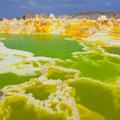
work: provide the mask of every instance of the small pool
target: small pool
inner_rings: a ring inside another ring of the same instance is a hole
[[[0,74],[0,89],[8,85],[12,85],[19,84],[23,82],[28,81],[31,79],[29,78],[34,78],[38,76],[19,76],[15,74],[11,73],[6,73],[4,74]]]
[[[104,49],[108,52],[113,54],[117,54],[120,55],[120,46],[118,47],[110,46],[112,47],[105,47]]]

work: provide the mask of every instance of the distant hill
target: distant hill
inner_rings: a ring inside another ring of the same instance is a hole
[[[92,19],[96,19],[100,16],[102,15],[106,15],[108,19],[109,18],[116,18],[116,19],[120,18],[120,12],[99,12],[93,11],[91,12],[82,12],[73,14],[65,15],[61,16],[64,17],[73,17],[71,18],[76,17],[81,19],[85,18]],[[25,19],[34,18],[35,16],[35,14],[31,12],[26,13],[24,16],[15,17],[18,19]],[[45,14],[39,14],[40,16],[49,17],[49,15]],[[4,19],[2,18],[0,18],[0,21]]]
[[[94,11],[90,12],[85,12],[77,13],[69,15],[64,15],[67,16],[80,18],[83,19],[81,18],[95,19],[102,15],[106,15],[108,19],[109,18],[116,18],[116,19],[120,18],[120,12],[99,12]],[[25,15],[19,18],[27,19],[28,18],[32,18],[36,15],[34,13],[30,12]],[[42,15],[45,17],[46,16],[47,16],[49,15],[41,14]]]
[[[83,12],[79,13],[76,13],[69,16],[73,17],[82,18],[95,19],[102,15],[106,15],[108,19],[109,18],[116,18],[116,19],[120,18],[120,12]]]

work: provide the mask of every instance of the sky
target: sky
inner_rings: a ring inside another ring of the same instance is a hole
[[[23,16],[25,14],[29,12],[32,12],[36,14],[44,13],[47,14],[54,13],[56,15],[62,15],[76,13],[90,11],[120,11],[120,0],[0,0],[0,18],[7,17],[7,18]]]

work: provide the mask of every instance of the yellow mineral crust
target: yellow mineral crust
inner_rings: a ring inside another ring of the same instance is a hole
[[[17,85],[10,86],[3,88],[2,93],[3,91],[3,96],[1,97],[0,106],[0,120],[27,120],[49,120],[47,119],[54,120],[97,120],[105,120],[105,118],[98,114],[87,109],[80,105],[76,104],[76,102],[74,98],[74,91],[72,91],[72,88],[68,86],[61,81],[45,81],[37,79],[33,79],[33,80]]]
[[[111,28],[113,32],[110,34],[117,36],[118,36],[117,31],[118,31],[119,31],[119,27],[116,25],[120,24],[120,21],[116,19],[107,19],[107,17],[105,16],[101,16],[97,18],[99,19],[94,20],[90,20],[85,18],[81,19],[68,17],[62,16],[64,17],[56,17],[52,15],[51,17],[51,15],[47,17],[39,16],[37,15],[36,17],[28,19],[15,19],[15,18],[10,20],[8,19],[4,19],[1,21],[0,22],[0,33],[6,33],[23,34],[59,34],[71,36],[75,38],[79,38],[80,39],[88,37],[94,34],[99,31],[103,30],[111,30]],[[116,31],[116,32],[114,32],[114,28]]]

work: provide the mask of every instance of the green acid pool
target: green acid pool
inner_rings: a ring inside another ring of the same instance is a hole
[[[89,42],[81,41],[80,42],[66,39],[66,36],[54,35],[20,35],[4,34],[0,34],[0,99],[0,120],[61,120],[120,120],[120,58],[118,53],[117,56],[106,50],[106,52],[102,51],[104,49],[99,49],[99,47]],[[119,53],[119,50],[115,50],[118,52]]]
[[[66,36],[54,35],[23,35],[15,34],[17,35],[9,34],[0,34],[0,38],[1,40],[0,42],[4,43],[5,47],[16,50],[26,51],[30,52],[34,54],[34,56],[47,57],[52,59],[53,58],[59,58],[57,59],[65,61],[61,63],[60,62],[56,63],[58,66],[63,67],[74,69],[80,71],[80,75],[84,77],[92,78],[92,79],[109,83],[115,83],[118,79],[120,75],[120,73],[119,64],[115,62],[120,60],[117,58],[111,58],[110,56],[106,56],[105,54],[98,50],[96,46],[91,47],[90,42],[88,45],[82,42],[83,41],[80,42],[73,40],[66,39]],[[56,78],[60,79],[62,77],[57,77],[55,76],[60,76],[62,75],[62,71],[61,74],[53,74],[51,78],[52,79],[56,79]],[[88,50],[85,51],[85,44],[86,46],[86,47],[90,46],[90,50],[89,47]],[[72,54],[75,53],[77,52],[77,56]],[[57,73],[58,72],[52,71],[53,73]],[[37,63],[29,63],[32,64],[32,65]],[[61,76],[63,77],[63,79],[67,77]],[[115,50],[118,51],[119,53],[119,50]],[[16,79],[19,78],[18,76]],[[115,60],[113,61],[112,59],[113,59]],[[72,62],[67,62],[70,61]],[[37,72],[39,71],[38,69]],[[12,74],[11,77],[13,76]],[[1,79],[4,77],[0,78]],[[84,48],[83,46],[84,44]]]
[[[15,49],[27,51],[31,52],[36,56],[42,56],[55,58],[66,59],[71,58],[71,54],[74,52],[82,51],[83,49],[83,48],[79,43],[75,41],[65,40],[65,37],[67,36],[53,35],[15,35],[5,34],[1,34],[0,37],[0,39],[5,39],[2,42],[4,43],[6,47],[13,49]]]

